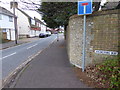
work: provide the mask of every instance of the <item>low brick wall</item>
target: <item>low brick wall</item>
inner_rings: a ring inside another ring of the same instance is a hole
[[[103,11],[95,12],[91,15],[87,16],[86,33],[86,59],[85,66],[96,63],[100,63],[105,58],[110,58],[114,57],[114,55],[100,54],[95,53],[96,50],[111,51],[120,52],[120,10],[111,10],[107,11]],[[79,67],[83,66],[82,65],[82,59],[83,41],[83,16],[73,15],[75,16],[70,17],[69,22],[67,33],[67,47],[69,59],[71,63]]]

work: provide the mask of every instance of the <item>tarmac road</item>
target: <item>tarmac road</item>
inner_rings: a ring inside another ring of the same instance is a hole
[[[2,62],[2,78],[3,80],[14,70],[20,65],[24,62],[29,58],[31,57],[38,52],[41,51],[46,48],[56,39],[56,35],[52,35],[52,36],[45,38],[41,38],[43,39],[38,40],[28,43],[27,43],[17,46],[2,50],[0,52],[2,52],[2,57],[0,59]]]

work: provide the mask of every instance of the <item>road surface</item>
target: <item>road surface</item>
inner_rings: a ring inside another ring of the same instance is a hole
[[[3,80],[13,71],[24,62],[30,57],[36,54],[36,53],[41,51],[46,48],[56,39],[56,35],[52,35],[52,36],[45,38],[41,38],[43,39],[38,40],[28,43],[23,44],[18,46],[6,49],[1,51],[2,53],[2,58],[1,56],[0,60],[2,60],[2,78]]]

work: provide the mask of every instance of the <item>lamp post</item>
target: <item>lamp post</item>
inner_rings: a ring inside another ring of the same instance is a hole
[[[14,19],[14,23],[15,35],[15,44],[17,44],[17,18],[16,20],[17,17],[15,15],[15,8],[18,8],[18,4],[19,3],[15,2],[15,0],[14,0],[11,2],[10,3],[11,10],[13,8]]]
[[[59,28],[57,31],[57,41],[59,41]]]

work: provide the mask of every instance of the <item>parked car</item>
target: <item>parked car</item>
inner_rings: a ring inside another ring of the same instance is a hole
[[[46,35],[45,33],[40,33],[39,36],[39,38],[43,38],[47,36]]]
[[[54,31],[54,34],[58,34],[57,30],[55,33]]]
[[[46,37],[51,36],[51,32],[48,31],[44,34],[46,34]]]

